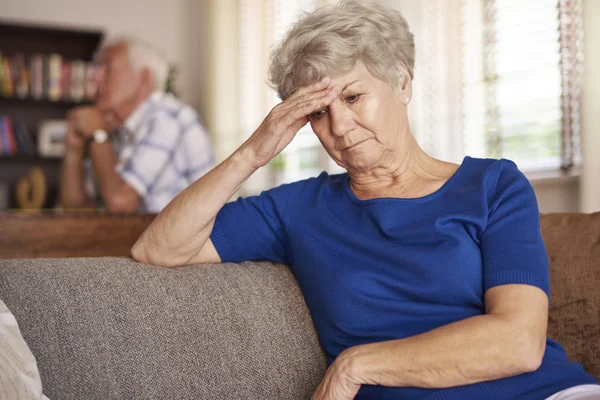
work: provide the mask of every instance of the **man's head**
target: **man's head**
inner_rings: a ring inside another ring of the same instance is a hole
[[[155,90],[165,91],[168,74],[168,63],[160,51],[152,45],[136,39],[120,38],[103,45],[96,57],[98,68],[95,78],[98,86],[96,104],[102,111],[114,113],[121,118],[126,118],[135,108],[139,104]]]

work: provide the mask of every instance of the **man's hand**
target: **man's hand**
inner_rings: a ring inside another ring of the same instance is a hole
[[[323,379],[312,396],[312,400],[350,400],[354,399],[361,386],[357,379],[353,378],[350,353],[347,351],[340,354],[334,362],[328,369]]]
[[[74,129],[75,133],[85,140],[91,137],[96,130],[102,130],[109,131],[109,125],[104,114],[97,108],[93,106],[81,106],[71,110],[67,118],[68,122]]]
[[[67,123],[67,127],[65,139],[65,143],[67,154],[72,154],[82,156],[84,152],[85,148],[85,139],[77,133],[74,122],[69,120]]]

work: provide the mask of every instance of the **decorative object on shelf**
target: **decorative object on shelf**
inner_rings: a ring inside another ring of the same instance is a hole
[[[18,207],[24,209],[41,209],[46,201],[47,190],[46,179],[44,172],[40,167],[32,167],[26,175],[24,176],[17,182],[15,195],[17,204]]]
[[[64,120],[45,120],[40,123],[38,134],[38,152],[41,156],[48,157],[62,157],[65,152],[65,146],[64,142],[67,126],[67,122]]]

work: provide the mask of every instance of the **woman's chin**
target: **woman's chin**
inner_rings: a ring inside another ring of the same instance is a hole
[[[350,159],[345,159],[342,166],[344,168],[349,172],[354,172],[358,173],[365,172],[373,168],[377,165],[378,159],[379,158],[369,155],[361,157],[353,157]]]

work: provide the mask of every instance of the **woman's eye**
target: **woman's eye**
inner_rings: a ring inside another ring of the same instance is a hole
[[[361,94],[356,94],[348,96],[345,99],[347,103],[354,103],[360,99]]]
[[[324,115],[325,114],[325,110],[319,110],[321,111],[317,111],[311,114],[310,113],[310,118],[313,119],[318,119]]]

